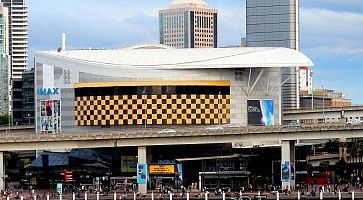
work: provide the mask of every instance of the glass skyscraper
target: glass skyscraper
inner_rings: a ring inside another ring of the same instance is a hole
[[[299,50],[299,5],[298,0],[246,0],[246,27],[247,47],[284,47]],[[299,108],[300,78],[299,68],[284,68],[282,71],[282,78],[281,82],[284,83],[282,87],[282,104],[284,110]]]

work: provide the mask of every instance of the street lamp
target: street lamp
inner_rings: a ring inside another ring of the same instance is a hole
[[[27,114],[28,120],[28,125],[30,125],[30,114],[29,113]]]
[[[322,94],[323,108],[322,107],[323,111],[323,123],[325,123],[325,90],[323,84],[322,86],[323,94]]]
[[[147,125],[147,108],[146,95],[147,97],[146,92],[146,86],[144,86],[143,97],[143,104],[144,104],[143,106],[145,115],[144,124],[144,128],[146,131]]]
[[[218,95],[218,125],[220,125],[220,98],[221,92],[219,92]]]

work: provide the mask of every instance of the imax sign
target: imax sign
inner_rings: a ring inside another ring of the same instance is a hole
[[[59,93],[59,88],[42,88],[37,90],[38,94],[39,95],[58,95]]]

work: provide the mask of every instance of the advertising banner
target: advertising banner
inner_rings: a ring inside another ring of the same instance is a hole
[[[179,179],[182,183],[183,179],[183,169],[182,164],[177,164],[177,170]]]
[[[147,184],[147,164],[145,163],[138,163],[137,166],[137,183],[140,184]]]
[[[150,169],[149,170],[150,174],[175,174],[175,165],[149,165]]]
[[[272,100],[247,100],[247,115],[248,125],[263,126],[273,126],[274,124],[274,101]]]
[[[136,169],[137,167],[137,157],[133,156],[121,156],[121,172],[125,172],[128,173],[128,172],[134,173],[138,170]]]
[[[59,100],[41,100],[40,103],[40,112],[41,128],[41,132],[44,133],[60,133],[61,131],[61,101]]]
[[[281,165],[281,181],[284,182],[289,182],[290,180],[290,162],[288,161],[284,161],[286,162],[282,162]]]

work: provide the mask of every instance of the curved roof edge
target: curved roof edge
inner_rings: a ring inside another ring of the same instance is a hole
[[[259,68],[290,67],[314,66],[314,63],[304,54],[295,50],[286,48],[266,47],[261,47],[257,48],[251,47],[225,48],[182,49],[176,49],[160,45],[137,45],[121,49],[111,50],[87,50],[65,51],[58,52],[52,51],[35,52],[35,56],[52,60],[53,59],[64,61],[120,68],[131,68],[164,69],[188,69],[245,68]]]
[[[147,44],[141,44],[133,45],[121,48],[119,49],[130,50],[147,49],[174,49],[173,47],[161,44],[149,44],[145,43]]]

